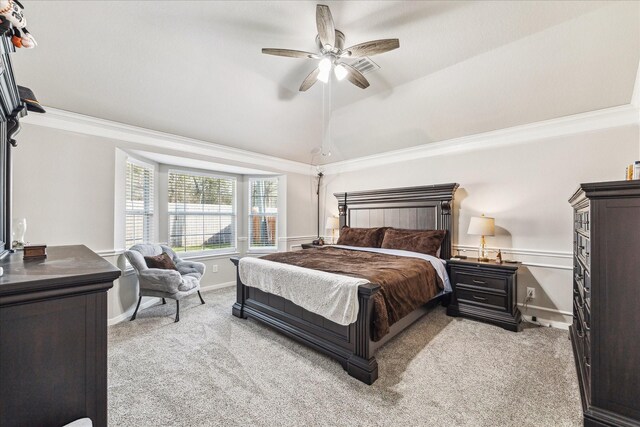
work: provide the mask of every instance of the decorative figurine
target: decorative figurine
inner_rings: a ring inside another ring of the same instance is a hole
[[[498,250],[498,252],[496,256],[496,263],[501,264],[502,264],[503,260],[502,259],[502,255],[501,250]]]
[[[11,39],[13,45],[17,48],[25,48],[29,49],[37,46],[37,43],[35,39],[26,28],[27,22],[26,18],[25,18],[22,4],[17,0],[0,0],[0,17],[13,25],[14,29],[13,35]]]

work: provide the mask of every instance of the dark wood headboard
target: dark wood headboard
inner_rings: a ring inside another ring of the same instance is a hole
[[[454,194],[460,184],[454,183],[414,187],[339,193],[333,193],[338,200],[340,220],[340,227],[347,225],[354,227],[381,227],[385,226],[406,229],[439,230],[446,230],[447,234],[442,244],[440,256],[444,260],[451,258],[453,229],[454,225],[452,214]]]

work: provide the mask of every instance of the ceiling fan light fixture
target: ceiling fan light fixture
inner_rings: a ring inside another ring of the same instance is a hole
[[[319,65],[318,66],[321,72],[321,73],[328,72],[331,70],[332,64],[330,59],[328,58],[323,58],[319,63]]]
[[[321,70],[319,74],[318,75],[317,80],[321,81],[324,83],[328,83],[330,75],[331,68],[326,69],[322,70]]]
[[[340,81],[344,79],[347,76],[348,72],[346,68],[341,64],[339,64],[335,66],[334,71],[336,78]]]

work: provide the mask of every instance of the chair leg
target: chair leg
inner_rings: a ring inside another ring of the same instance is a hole
[[[198,290],[197,292],[199,296],[200,300],[202,304],[205,304],[205,302],[202,297],[200,291]]]
[[[139,299],[134,312],[130,320],[131,321],[135,320],[137,313],[138,310],[141,302],[142,294],[141,296],[140,294]]]
[[[176,300],[176,315],[174,323],[179,321],[179,308],[180,310],[179,304],[179,300]]]
[[[166,302],[165,298],[162,298],[162,304],[165,305],[166,303]]]

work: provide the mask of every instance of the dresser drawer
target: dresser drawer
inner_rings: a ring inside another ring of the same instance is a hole
[[[498,295],[467,288],[463,286],[458,286],[456,290],[456,296],[459,304],[468,304],[495,310],[506,311],[508,309],[506,296]]]
[[[584,265],[586,270],[590,270],[590,256],[591,246],[590,239],[585,236],[581,234],[577,234],[576,245],[575,251],[579,259]]]
[[[576,317],[578,321],[578,330],[581,336],[590,336],[590,313],[588,307],[584,303],[580,301],[580,296],[577,296],[574,300],[574,312]]]
[[[453,279],[456,285],[464,285],[473,287],[486,288],[506,293],[508,284],[506,278],[499,278],[477,274],[473,274],[455,271]]]
[[[586,335],[582,341],[583,345],[582,356],[582,364],[584,368],[585,374],[584,378],[587,384],[587,388],[589,388],[591,377],[591,348],[590,339],[588,335]]]

